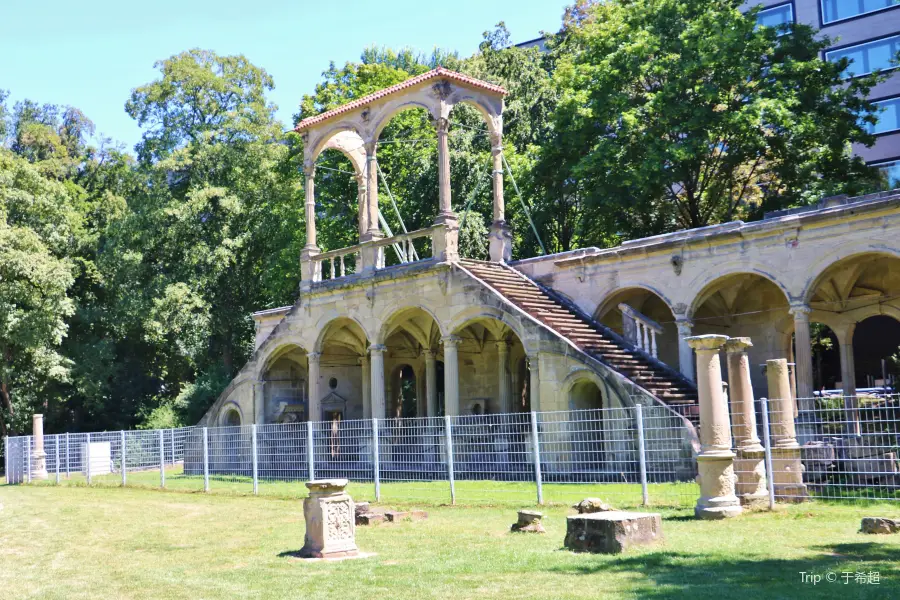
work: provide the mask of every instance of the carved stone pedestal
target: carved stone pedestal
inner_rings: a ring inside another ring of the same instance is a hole
[[[357,556],[359,552],[355,542],[355,514],[353,500],[344,490],[349,480],[343,479],[308,481],[306,485],[310,491],[310,496],[304,500],[304,513],[306,524],[305,543],[299,554],[305,558],[339,558]]]

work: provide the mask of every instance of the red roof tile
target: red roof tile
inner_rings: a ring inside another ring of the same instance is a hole
[[[442,67],[437,68],[376,92],[315,116],[304,119],[297,124],[294,131],[300,131],[309,127],[366,105],[385,97],[435,78],[444,78],[491,92],[497,94],[506,96],[507,92],[503,87],[485,82]]]

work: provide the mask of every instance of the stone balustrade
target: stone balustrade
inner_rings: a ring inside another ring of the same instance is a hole
[[[657,341],[656,336],[663,334],[663,327],[655,321],[626,304],[622,303],[617,306],[623,314],[623,326],[625,333],[625,337],[634,343],[637,348],[654,358],[658,359]]]
[[[376,239],[345,248],[310,255],[307,260],[308,264],[304,266],[302,283],[307,285],[341,278],[356,274],[369,274],[395,265],[386,266],[385,254],[388,248],[392,248],[400,265],[441,259],[440,255],[434,251],[436,244],[440,248],[438,237],[446,238],[448,234],[448,227],[442,224],[385,238]],[[415,241],[428,238],[431,254],[426,256],[416,247]],[[457,230],[453,230],[451,235],[455,235]]]

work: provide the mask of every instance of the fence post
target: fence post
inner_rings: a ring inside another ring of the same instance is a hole
[[[127,482],[127,462],[126,439],[126,434],[124,430],[120,431],[121,461],[121,483],[122,487],[125,487]]]
[[[31,449],[31,443],[32,439],[31,436],[27,436],[25,445],[26,447],[26,479],[27,483],[31,483],[32,481]]]
[[[87,432],[86,437],[86,449],[85,453],[86,457],[86,475],[87,485],[90,486],[92,477],[91,476],[91,434]]]
[[[308,474],[308,480],[312,482],[315,478],[314,463],[314,421],[307,421],[307,452]]]
[[[60,435],[56,433],[55,440],[55,474],[56,484],[59,485],[60,483],[60,455],[59,451],[60,439]]]
[[[541,466],[539,434],[536,411],[531,411],[530,422],[531,420],[531,429],[533,442],[534,460],[535,478],[537,489],[537,501],[539,505],[543,505],[543,500],[542,477]]]
[[[164,449],[165,445],[164,438],[164,430],[160,429],[159,432],[159,441],[160,463],[160,487],[165,489],[165,462]]]
[[[377,418],[373,418],[372,421],[373,443],[373,460],[374,476],[375,496],[376,502],[380,501],[380,458],[378,424]]]
[[[448,479],[449,477],[451,500],[451,504],[455,504],[455,500],[456,496],[455,491],[454,465],[453,456],[453,450],[451,417],[445,414],[446,447],[447,451]]]
[[[9,436],[4,436],[4,471],[6,483],[8,485],[10,481],[10,468],[9,445]]]
[[[169,430],[171,435],[171,441],[170,445],[171,455],[171,464],[175,464],[176,460],[175,443],[175,428]]]
[[[639,465],[640,471],[640,479],[642,491],[642,505],[645,506],[649,505],[649,499],[646,468],[646,456],[642,405],[638,403],[635,404],[638,442]]]
[[[772,463],[771,442],[769,422],[768,403],[766,398],[760,398],[761,407],[764,441],[765,458],[767,481],[769,501],[769,509],[774,511],[775,505],[774,476]]]
[[[203,466],[204,488],[204,492],[209,492],[209,472],[208,449],[208,427],[202,427],[202,444]]]
[[[257,439],[257,425],[253,424],[251,427],[251,443],[252,465],[253,491],[254,495],[258,495],[258,462]]]
[[[66,478],[69,479],[70,477],[70,443],[69,434],[67,431],[65,435],[66,447]]]

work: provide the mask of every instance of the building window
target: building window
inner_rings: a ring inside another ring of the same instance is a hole
[[[900,97],[892,99],[874,102],[878,110],[877,116],[878,121],[875,125],[867,124],[868,131],[873,134],[880,134],[900,130]]]
[[[825,53],[827,60],[834,62],[846,57],[850,62],[844,73],[844,77],[860,76],[896,67],[893,61],[900,49],[900,34],[865,43],[835,50],[830,50]]]
[[[790,3],[768,8],[761,10],[757,15],[757,25],[762,26],[771,27],[775,28],[787,24],[793,24],[794,20],[793,11],[793,5]]]
[[[878,168],[884,176],[887,185],[886,190],[900,188],[900,159],[895,160],[883,163],[870,165],[877,168]]]
[[[822,12],[822,22],[827,25],[834,22],[852,18],[864,14],[878,11],[900,5],[900,0],[821,0]]]

